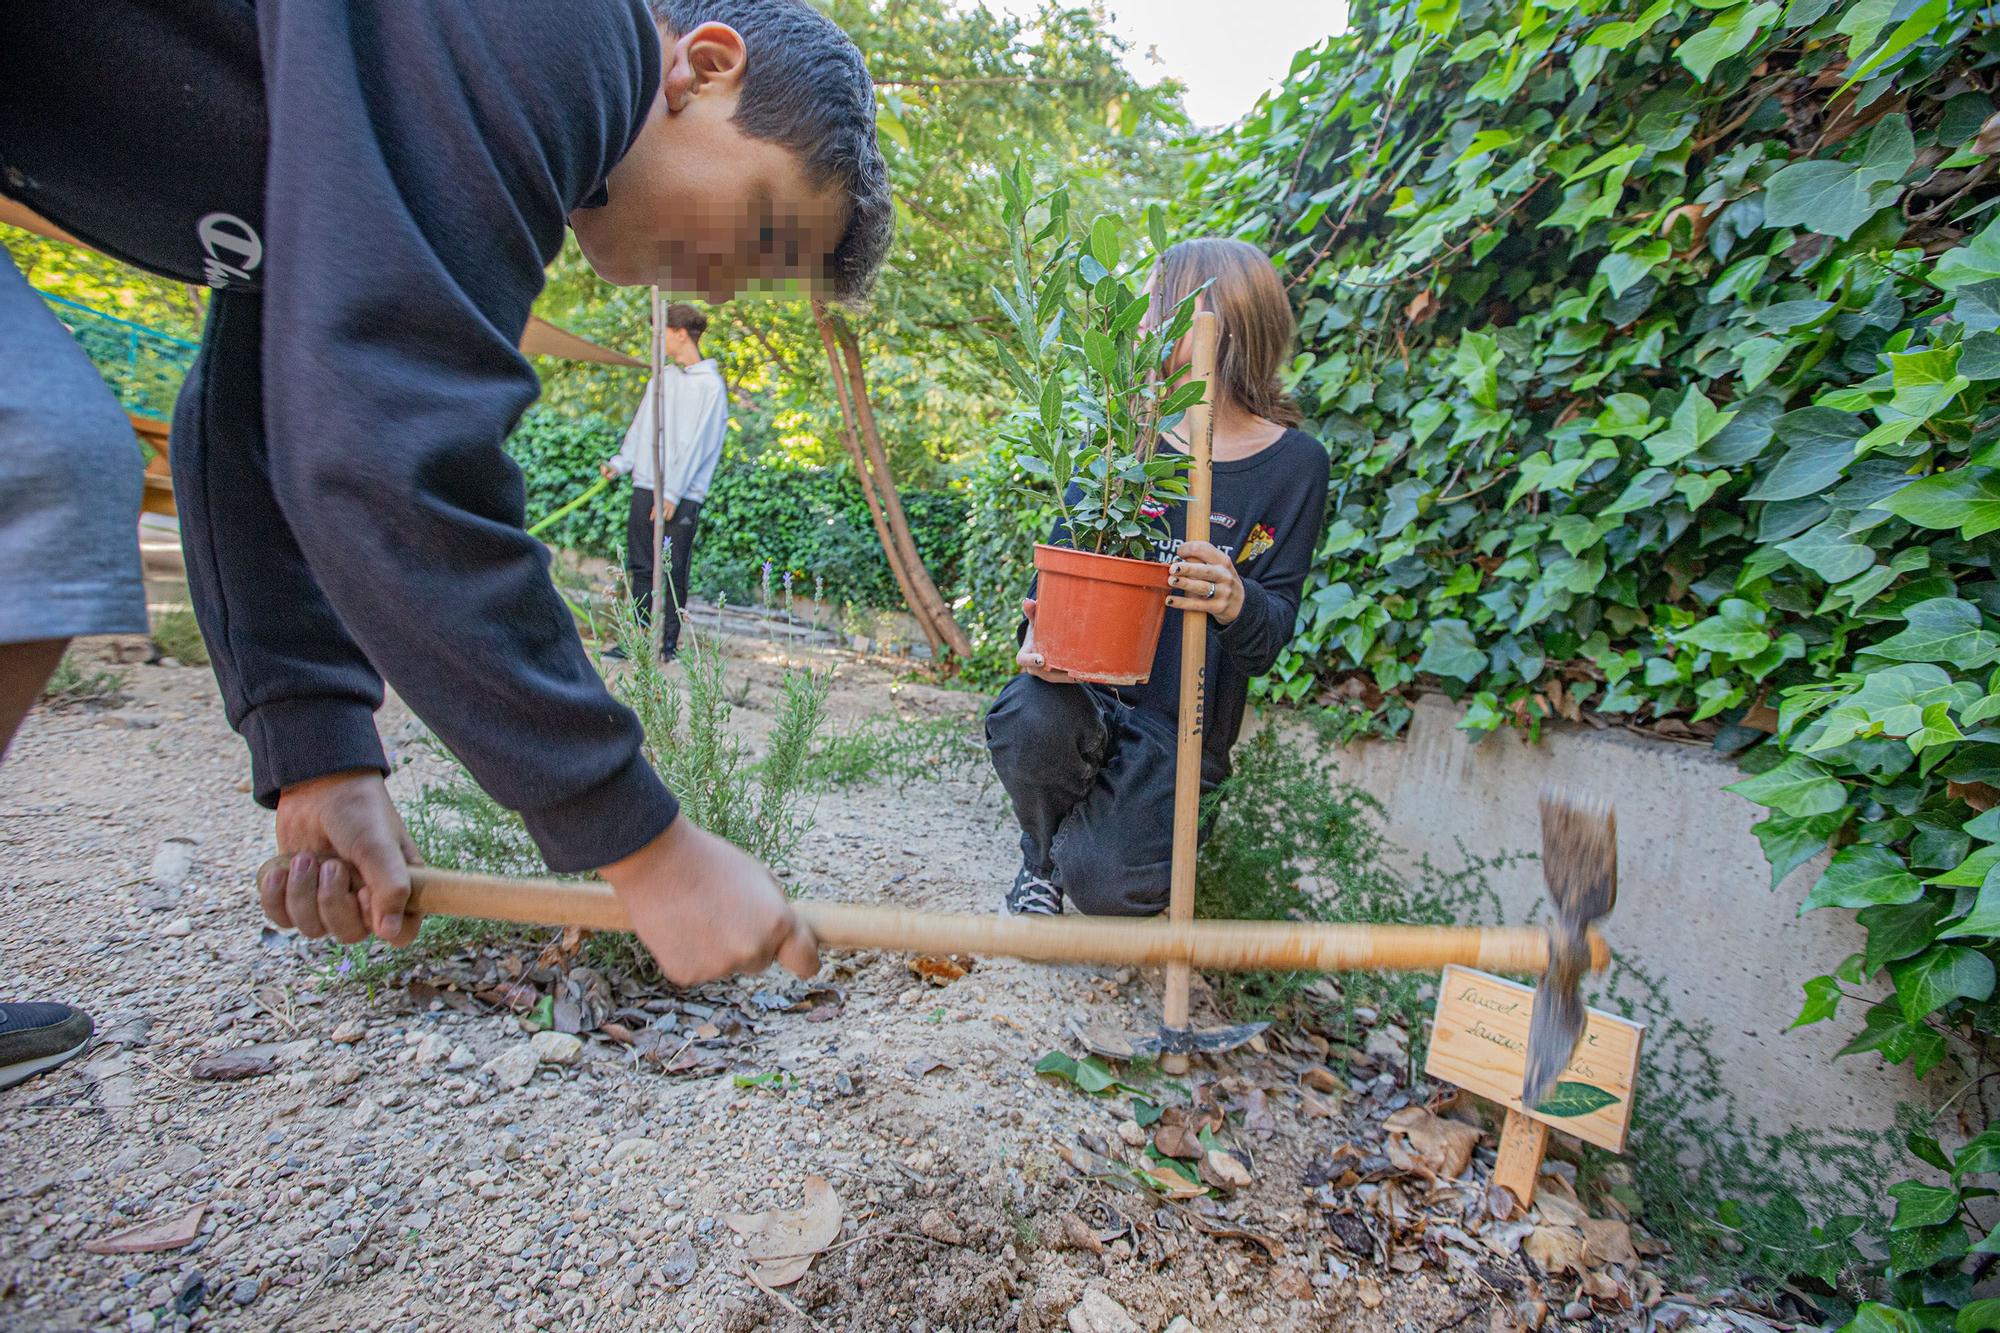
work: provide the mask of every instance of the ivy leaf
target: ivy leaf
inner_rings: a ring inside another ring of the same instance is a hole
[[[1771,636],[1763,626],[1763,614],[1749,602],[1738,598],[1726,598],[1719,604],[1718,614],[1699,622],[1683,635],[1685,642],[1735,661],[1757,656],[1769,645]]]
[[[2000,1128],[1989,1127],[1966,1143],[1956,1154],[1952,1166],[1953,1177],[1955,1181],[1969,1174],[1984,1174],[2000,1172]]]
[[[1848,535],[1846,514],[1836,513],[1789,541],[1778,544],[1777,549],[1830,585],[1840,583],[1861,573],[1876,562],[1877,555],[1871,546]]]
[[[1846,803],[1846,790],[1818,763],[1801,755],[1792,755],[1771,769],[1728,785],[1725,789],[1753,802],[1794,817],[1828,814],[1842,809]]]
[[[1996,978],[1993,961],[1970,947],[1955,945],[1935,945],[1919,956],[1889,965],[1888,969],[1904,1016],[1914,1023],[1955,999],[1985,1000],[1991,996]]]
[[[1646,439],[1644,445],[1650,459],[1656,466],[1667,466],[1694,453],[1725,427],[1736,414],[1719,410],[1695,387],[1690,385],[1666,429]]]
[[[1953,1327],[1954,1333],[1989,1333],[2000,1328],[2000,1299],[1985,1298],[1971,1301],[1958,1310]]]
[[[1808,407],[1781,415],[1774,428],[1778,439],[1789,446],[1786,453],[1743,498],[1758,500],[1791,500],[1819,494],[1838,480],[1854,457],[1855,445],[1865,432],[1860,416],[1823,407]]]
[[[1613,296],[1622,296],[1656,267],[1671,257],[1671,247],[1666,239],[1659,239],[1630,251],[1616,251],[1606,256],[1600,263],[1597,272],[1604,277]]]
[[[2000,278],[2000,219],[1992,220],[1968,242],[1939,256],[1931,274],[1931,280],[1941,289],[1954,290],[1978,282]]]
[[[1960,938],[1971,937],[2000,938],[2000,876],[1992,876],[1979,890],[1969,914],[1939,932],[1939,938]]]
[[[1872,132],[1862,161],[1858,166],[1824,158],[1794,163],[1772,175],[1765,192],[1765,225],[1772,227],[1798,227],[1844,240],[1896,196],[1895,183],[1915,165],[1915,144],[1906,117],[1899,114],[1885,117]]]
[[[2000,635],[1984,629],[1981,613],[1973,604],[1956,598],[1933,598],[1910,607],[1906,613],[1907,628],[1891,638],[1868,649],[1868,653],[1896,661],[1953,663],[1963,669],[1975,669],[2000,657]]]
[[[1864,1302],[1857,1308],[1854,1318],[1841,1327],[1838,1333],[1925,1333],[1917,1321],[1905,1311],[1875,1302]]]
[[[1762,326],[1781,332],[1802,332],[1819,323],[1836,308],[1833,302],[1819,300],[1800,299],[1780,302],[1757,311],[1754,317]]]
[[[1604,516],[1614,516],[1649,508],[1671,493],[1675,481],[1674,474],[1662,468],[1648,468],[1633,477],[1616,501],[1602,512]]]
[[[1837,1052],[1840,1057],[1874,1051],[1891,1064],[1910,1063],[1914,1073],[1920,1078],[1940,1062],[1945,1054],[1943,1037],[1927,1025],[1904,1018],[1894,1001],[1886,1000],[1871,1007],[1864,1016],[1864,1029]]]
[[[2000,469],[1974,465],[1927,476],[1874,503],[1874,507],[1884,509],[1919,526],[1934,529],[1959,529],[1961,536],[1970,541],[2000,528]]]
[[[1828,906],[1855,908],[1908,903],[1924,895],[1924,884],[1910,872],[1900,858],[1886,848],[1871,844],[1856,844],[1839,850],[1800,908],[1800,914]]]
[[[1426,634],[1426,647],[1417,665],[1418,671],[1462,681],[1471,681],[1487,669],[1488,661],[1486,653],[1480,650],[1467,623],[1462,619],[1448,618],[1433,621]]]
[[[1683,42],[1675,52],[1676,57],[1698,81],[1707,81],[1715,65],[1742,52],[1778,13],[1778,5],[1766,2],[1738,7],[1719,15],[1706,29]]]
[[[1857,914],[1857,921],[1868,933],[1862,964],[1864,975],[1872,975],[1885,965],[1915,955],[1931,945],[1938,936],[1939,924],[1949,911],[1948,897],[1938,894],[1927,894],[1909,903],[1865,908]]]
[[[1950,1221],[1956,1214],[1960,1203],[1958,1192],[1953,1188],[1926,1184],[1915,1181],[1903,1181],[1889,1187],[1888,1193],[1898,1201],[1890,1226],[1891,1231],[1904,1231],[1919,1227],[1935,1226]]]
[[[1771,816],[1752,826],[1771,868],[1771,889],[1775,890],[1790,873],[1825,849],[1831,837],[1847,821],[1848,813],[1845,806],[1836,812],[1803,817]]]
[[[1802,983],[1806,998],[1799,1014],[1789,1026],[1788,1030],[1809,1025],[1835,1017],[1841,993],[1838,980],[1831,976],[1819,976]]]
[[[1743,391],[1752,391],[1762,385],[1784,360],[1792,348],[1792,343],[1762,336],[1745,339],[1732,350],[1741,368],[1740,380]]]
[[[1951,871],[1933,878],[1930,883],[1946,887],[1960,887],[1983,888],[1987,886],[1989,878],[2000,865],[2000,845],[1987,845],[1973,852]]]

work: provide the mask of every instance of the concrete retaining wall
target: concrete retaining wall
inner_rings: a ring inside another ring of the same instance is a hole
[[[1620,902],[1605,932],[1614,947],[1665,978],[1671,1006],[1682,1019],[1708,1021],[1742,1108],[1771,1131],[1783,1127],[1888,1128],[1899,1100],[1933,1105],[1943,1096],[1869,1054],[1833,1062],[1831,1056],[1858,1028],[1858,1012],[1798,1031],[1784,1030],[1800,1008],[1804,979],[1829,971],[1864,942],[1851,913],[1830,910],[1799,917],[1796,909],[1824,865],[1815,859],[1772,892],[1769,869],[1750,827],[1765,812],[1722,787],[1741,776],[1732,763],[1708,750],[1567,724],[1548,730],[1537,745],[1503,732],[1476,742],[1455,727],[1460,710],[1445,699],[1422,700],[1403,739],[1346,746],[1338,753],[1342,776],[1373,794],[1386,806],[1388,835],[1401,847],[1450,867],[1460,863],[1458,844],[1483,854],[1539,848],[1537,793],[1546,781],[1605,796],[1617,809],[1620,855]],[[1511,920],[1521,920],[1546,896],[1536,863],[1500,870],[1493,878]]]

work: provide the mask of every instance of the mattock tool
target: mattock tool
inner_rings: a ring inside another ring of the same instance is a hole
[[[940,912],[802,900],[792,906],[822,946],[928,954],[1009,956],[1031,961],[1141,966],[1175,964],[1214,970],[1431,971],[1452,963],[1496,972],[1541,973],[1550,969],[1550,935],[1541,928],[1227,921],[1186,922],[1102,917],[1046,917]],[[408,911],[601,930],[630,930],[630,923],[612,888],[601,882],[487,876],[412,866]],[[1592,970],[1608,966],[1611,951],[1595,929],[1584,930],[1584,959]]]

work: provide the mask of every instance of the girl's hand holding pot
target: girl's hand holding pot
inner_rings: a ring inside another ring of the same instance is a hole
[[[1016,657],[1017,669],[1048,682],[1058,684],[1075,683],[1068,673],[1047,667],[1035,644],[1035,630],[1036,602],[1032,599],[1024,599],[1022,603],[1023,612],[1027,622],[1027,628]]]
[[[1169,586],[1175,590],[1168,596],[1167,605],[1170,609],[1203,611],[1219,624],[1228,625],[1240,614],[1244,604],[1243,584],[1232,560],[1209,542],[1189,541],[1181,545],[1170,568]]]

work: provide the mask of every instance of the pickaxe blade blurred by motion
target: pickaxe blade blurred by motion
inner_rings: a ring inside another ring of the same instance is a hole
[[[1580,990],[1581,976],[1592,963],[1589,928],[1612,910],[1617,895],[1616,815],[1602,798],[1578,797],[1556,787],[1544,787],[1540,799],[1543,870],[1556,915],[1549,927],[1549,965],[1537,986],[1528,1043],[1522,1105],[1533,1110],[1549,1095],[1570,1061],[1586,1027],[1586,1012]]]

